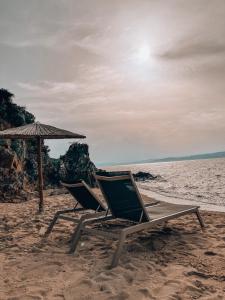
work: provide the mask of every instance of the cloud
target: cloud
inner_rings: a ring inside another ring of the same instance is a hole
[[[52,96],[62,94],[69,94],[74,93],[77,89],[77,84],[74,82],[58,82],[44,81],[36,84],[28,83],[30,82],[25,83],[21,82],[17,83],[18,86],[23,89],[31,93],[34,96],[38,96],[36,95],[43,96]]]
[[[21,0],[17,2],[6,1],[0,11],[0,22],[1,80],[16,96],[16,101],[21,105],[26,105],[29,111],[33,112],[39,121],[47,123],[87,135],[93,158],[99,161],[137,160],[154,156],[193,152],[197,149],[209,150],[224,145],[225,108],[224,63],[225,44],[223,40],[224,32],[224,1],[178,1],[174,0],[162,1],[133,0],[129,1],[59,1],[47,0],[43,2]],[[150,59],[141,63],[137,61],[137,55],[144,45],[149,47]]]
[[[77,47],[89,50],[94,52],[97,48],[87,43],[91,38],[96,35],[96,27],[94,23],[92,24],[82,23],[75,23],[69,24],[65,24],[60,29],[53,31],[47,30],[42,27],[44,26],[36,25],[32,30],[28,30],[22,33],[18,36],[10,35],[12,36],[2,36],[0,43],[5,46],[17,48],[31,48],[36,47],[47,48],[56,51],[62,51],[66,49],[71,49]]]
[[[225,44],[222,40],[221,42],[210,40],[198,40],[192,41],[194,40],[190,37],[175,44],[172,48],[162,52],[158,56],[164,59],[169,59],[173,60],[178,59],[192,58],[196,57],[197,58],[201,58],[207,56],[207,57],[213,55],[213,56],[220,55],[220,54],[225,55]]]

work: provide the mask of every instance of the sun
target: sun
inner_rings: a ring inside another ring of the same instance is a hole
[[[142,45],[138,50],[137,49],[136,58],[139,63],[144,63],[148,61],[149,61],[150,57],[150,49],[148,45]]]

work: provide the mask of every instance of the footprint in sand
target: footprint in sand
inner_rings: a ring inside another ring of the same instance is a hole
[[[192,298],[190,299],[197,299],[201,297],[206,297],[208,298],[206,299],[211,299],[207,297],[209,296],[211,296],[216,292],[215,290],[211,290],[209,285],[206,285],[202,282],[198,280],[194,281],[192,285],[191,283],[186,286],[184,291]],[[217,297],[213,299],[219,299]]]
[[[218,254],[212,251],[207,251],[203,253],[208,256],[214,256]]]
[[[112,280],[113,276],[111,274],[101,273],[95,278],[96,283],[97,282],[108,281]]]
[[[138,290],[146,299],[156,299],[155,296],[154,298],[148,288],[142,288]]]
[[[125,265],[126,269],[133,271],[137,271],[138,269],[135,265],[131,263],[128,263]]]
[[[124,275],[124,277],[129,285],[131,285],[133,282],[135,278],[134,279],[135,275],[133,272],[126,272]]]
[[[59,272],[61,271],[61,267],[64,265],[60,262],[54,261],[52,262],[47,262],[44,264],[40,264],[32,266],[34,267],[24,269],[23,274],[23,279],[26,280],[32,277],[40,278],[44,275],[43,274],[50,276],[54,276]]]
[[[54,299],[55,300],[65,300],[65,298],[63,294],[55,294],[53,295]]]
[[[225,224],[219,224],[214,226],[217,228],[225,228]]]
[[[161,286],[157,287],[152,290],[153,296],[155,296],[156,299],[164,300],[165,299],[172,299],[172,297],[176,296],[181,289],[182,285],[182,282],[179,280],[168,280],[170,281],[166,281],[163,286]]]
[[[80,279],[79,286],[85,286],[86,288],[90,287],[91,288],[94,284],[94,282],[90,279],[82,279],[81,281]]]
[[[6,299],[9,300],[44,300],[44,298],[42,296],[34,295],[35,296],[31,295],[19,295],[21,296],[10,297]]]
[[[106,283],[102,283],[100,284],[99,285],[99,291],[104,292],[110,294],[112,294],[113,291],[111,285]]]
[[[91,299],[96,299],[98,298],[94,298],[88,293],[91,291],[92,291],[92,295],[93,297],[93,292],[96,292],[96,290],[99,290],[98,285],[93,281],[89,279],[83,278],[79,279],[71,283],[65,290],[63,294],[64,294],[64,298],[70,300],[79,300],[88,299],[93,300]]]
[[[109,297],[108,300],[125,300],[130,298],[130,294],[124,291],[114,296]]]

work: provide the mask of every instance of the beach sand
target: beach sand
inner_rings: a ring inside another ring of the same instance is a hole
[[[56,195],[47,197],[45,201],[45,211],[43,215],[36,214],[37,200],[33,200],[20,204],[0,204],[0,300],[39,300],[43,299],[68,300],[100,300],[104,299],[115,300],[133,299],[137,300],[152,299],[174,299],[206,299],[210,300],[225,299],[225,214],[216,212],[202,212],[207,228],[203,233],[194,215],[183,217],[169,222],[166,228],[159,227],[131,236],[126,244],[118,266],[113,269],[109,269],[109,265],[116,242],[98,237],[83,236],[77,255],[68,255],[69,241],[74,225],[62,220],[55,227],[48,239],[44,243],[42,236],[51,218],[56,211],[63,208],[72,207],[74,202],[70,195]]]

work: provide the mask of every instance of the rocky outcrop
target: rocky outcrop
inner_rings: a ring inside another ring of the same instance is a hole
[[[20,199],[25,200],[29,198],[30,193],[37,188],[37,153],[36,140],[33,139],[24,141],[20,140],[0,139],[0,201],[14,201]],[[14,95],[6,90],[0,88],[0,130],[4,130],[9,128],[26,125],[34,122],[35,118],[33,114],[29,113],[25,108],[13,103],[13,99]],[[44,169],[47,170],[45,178],[45,186],[52,184],[53,175],[49,173],[54,164],[47,153],[49,152],[48,147],[44,146],[42,150],[44,165]]]
[[[18,157],[16,153],[11,149],[7,143],[0,146],[0,201],[2,202],[7,201],[11,199],[14,201],[18,201],[18,199],[28,200],[29,196],[28,190],[30,190],[27,176],[23,169],[23,166],[21,161]]]
[[[13,99],[14,95],[8,91],[4,89],[0,89],[0,130],[3,130],[8,128],[20,126],[28,124],[33,123],[35,119],[34,115],[28,112],[25,108],[26,107],[18,106],[17,104],[13,103]]]
[[[37,181],[38,177],[37,166],[37,149],[36,140],[32,139],[24,141],[20,140],[10,140],[0,139],[0,202],[7,201],[14,201],[25,200],[29,198],[31,192],[37,188]],[[50,158],[49,153],[49,148],[43,144],[42,148],[44,187],[49,188],[59,186],[60,179],[71,183],[72,182],[78,179],[83,179],[93,186],[94,181],[92,173],[96,166],[90,161],[87,144],[75,143],[71,145],[66,154],[59,159]],[[0,88],[0,130],[4,130],[10,128],[24,125],[32,123],[35,121],[34,115],[30,113],[23,107],[19,106],[13,102],[14,95],[6,90]]]
[[[136,181],[140,181],[153,180],[157,178],[157,176],[155,176],[148,172],[144,172],[140,171],[138,172],[133,174],[134,178]]]
[[[10,169],[14,169],[18,171],[21,171],[21,165],[18,159],[16,154],[11,151],[6,147],[0,147],[0,158],[1,156],[0,165],[0,169],[3,168]]]
[[[93,172],[97,170],[96,166],[94,164],[90,159],[89,155],[88,146],[87,144],[73,143],[69,148],[65,155],[60,157],[60,165],[59,172],[60,178],[61,180],[66,182],[71,183],[77,180],[82,179],[84,180],[92,186],[96,185],[95,184],[95,180],[93,176]]]
[[[24,164],[24,150],[25,152],[24,142],[19,140],[6,140],[0,139],[0,202],[7,201],[16,200],[16,202],[18,198],[24,200],[28,199],[29,195],[28,191],[32,191],[32,180],[27,173]],[[0,89],[0,130],[4,130],[12,127],[21,126],[29,123],[34,122],[34,116],[28,112],[27,112],[25,108],[17,105],[13,102],[13,94],[4,89]]]

